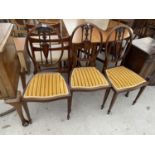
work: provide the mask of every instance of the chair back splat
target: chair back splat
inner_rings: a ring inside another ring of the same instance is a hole
[[[69,37],[62,37],[58,30],[54,27],[48,25],[42,24],[41,25],[37,25],[37,26],[32,28],[29,32],[27,36],[26,43],[27,51],[29,55],[33,62],[35,70],[35,73],[45,69],[49,69],[50,68],[60,72],[61,71],[63,71],[62,65],[62,61],[68,59],[68,63],[70,59],[69,57],[70,55]]]
[[[76,27],[71,36],[72,47],[73,57],[73,67],[91,66],[95,66],[96,58],[99,52],[102,48],[102,35],[100,29],[96,26],[92,24],[88,23],[87,24],[83,24]],[[98,35],[99,41],[98,39],[98,43],[93,40],[92,37],[95,32],[95,35]],[[76,39],[76,44],[74,41],[75,37]]]
[[[130,47],[132,42],[133,34],[132,30],[129,26],[125,25],[121,25],[113,28],[109,34],[109,36],[107,38],[105,48],[106,46],[105,55],[105,63],[103,69],[103,71],[109,67],[109,66],[114,67],[115,65],[115,67],[123,63],[124,58]],[[111,42],[111,37],[115,38],[114,41]]]

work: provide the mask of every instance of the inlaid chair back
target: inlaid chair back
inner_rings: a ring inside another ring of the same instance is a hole
[[[123,60],[131,45],[132,41],[133,33],[132,29],[128,26],[124,25],[119,25],[121,26],[117,26],[112,29],[107,38],[105,48],[105,64],[104,69],[106,69],[112,65],[112,67],[117,66],[121,64],[123,64]],[[110,42],[112,36],[113,39],[114,37],[114,41]]]
[[[93,25],[94,24],[86,23],[88,24],[83,24],[76,27],[71,36],[72,49],[73,57],[73,67],[79,66],[95,66],[95,64],[96,58],[99,52],[102,48],[102,34],[100,30],[97,26]],[[93,41],[92,37],[94,34],[99,38],[98,41],[98,42]],[[76,44],[74,41],[76,38]]]
[[[80,91],[86,91],[86,92],[90,91],[94,91],[102,89],[109,89],[110,86],[109,83],[105,77],[95,66],[96,58],[102,47],[103,42],[102,41],[102,34],[100,29],[94,25],[92,24],[87,23],[76,27],[71,36],[72,50],[73,63],[73,67],[74,67],[71,74],[70,83],[70,87],[71,95],[72,97],[73,92]]]
[[[62,71],[61,62],[62,59],[64,55],[64,51],[67,52],[68,55],[70,47],[69,44],[69,37],[65,38],[62,38],[60,33],[58,33],[58,31],[52,27],[47,25],[37,25],[37,26],[32,28],[28,34],[27,37],[26,41],[26,45],[28,53],[32,60],[35,68],[35,73],[43,69],[51,68],[56,70],[57,71]],[[68,59],[69,61],[69,56]]]

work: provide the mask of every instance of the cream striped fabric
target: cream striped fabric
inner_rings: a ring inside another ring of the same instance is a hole
[[[49,98],[53,97],[64,96],[69,94],[68,89],[66,83],[64,79],[61,75],[60,73],[38,73],[33,77],[28,85],[28,86],[24,94],[24,98]]]
[[[106,73],[110,81],[116,90],[121,90],[134,87],[146,82],[147,81],[140,76],[134,72],[130,70],[123,66],[118,66],[120,67],[116,67],[109,69],[106,70]]]
[[[102,74],[94,67],[81,67],[79,68],[75,68],[72,73],[71,78],[71,88],[79,88],[77,89],[82,88],[88,88],[88,89],[108,86],[109,84],[108,82]]]

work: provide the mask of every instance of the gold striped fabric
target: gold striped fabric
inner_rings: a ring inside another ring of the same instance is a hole
[[[147,81],[140,76],[139,75],[123,66],[118,66],[120,67],[116,67],[109,69],[106,70],[106,73],[110,81],[116,90],[121,90],[134,87],[146,82]]]
[[[79,68],[74,68],[71,76],[71,88],[76,88],[80,89],[84,88],[89,89],[93,88],[104,87],[109,86],[109,83],[108,82],[102,74],[94,67],[81,67]]]
[[[66,83],[64,79],[61,75],[60,73],[38,73],[32,78],[28,85],[24,94],[24,98],[48,98],[55,97],[64,96],[69,94],[68,89]]]

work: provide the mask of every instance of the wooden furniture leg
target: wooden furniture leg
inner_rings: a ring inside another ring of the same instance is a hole
[[[130,92],[129,91],[124,95],[127,97],[128,97]]]
[[[72,97],[70,97],[66,100],[68,100],[68,110],[67,119],[69,120],[70,119],[71,107],[71,102],[72,98],[71,100]]]
[[[24,117],[22,109],[22,102],[20,100],[21,94],[22,93],[18,92],[17,98],[13,99],[9,99],[5,100],[6,103],[14,107],[16,110],[19,116],[23,126],[28,126],[29,125],[29,121],[27,121]]]
[[[30,114],[28,107],[27,102],[23,102],[23,104],[22,104],[28,119],[29,123],[32,124],[32,120]]]
[[[26,81],[25,74],[25,70],[24,70],[20,73],[21,79],[23,90],[26,88]],[[0,117],[4,116],[13,112],[17,109],[15,108],[11,108],[11,109],[4,112],[0,114]],[[7,102],[7,98],[5,101]]]
[[[107,114],[110,114],[112,108],[118,95],[118,93],[116,92],[114,92],[113,97],[110,104]]]
[[[146,87],[147,86],[142,86],[144,87],[141,87],[135,99],[136,100],[134,100],[132,105],[134,105],[137,101],[140,96]]]
[[[71,90],[71,96],[67,99],[68,103],[67,102],[68,106],[68,111],[67,118],[69,121],[70,117],[71,110],[72,102],[72,98],[73,92]]]
[[[103,102],[102,106],[101,104],[101,109],[103,109],[107,99],[110,92],[110,89],[112,88],[110,88],[106,90]]]

